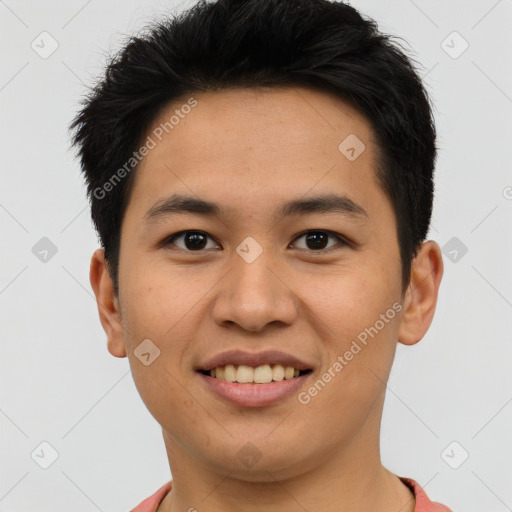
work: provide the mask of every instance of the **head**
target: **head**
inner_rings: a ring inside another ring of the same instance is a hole
[[[132,37],[110,63],[72,124],[91,203],[92,217],[103,247],[92,258],[91,278],[111,354],[129,358],[134,378],[143,400],[169,437],[169,443],[208,466],[220,464],[227,472],[236,468],[248,478],[262,478],[255,468],[241,466],[235,451],[250,439],[264,455],[260,468],[292,473],[316,466],[335,450],[373,433],[380,418],[386,380],[392,364],[397,341],[410,345],[422,339],[432,320],[443,266],[438,245],[425,241],[432,211],[435,132],[428,96],[408,57],[395,43],[349,5],[325,0],[222,0],[212,3],[201,2],[181,16],[152,25],[144,36]],[[208,360],[229,349],[255,353],[273,349],[298,356],[311,372],[305,376],[310,386],[321,379],[326,387],[267,406],[240,408],[211,395],[200,376]],[[135,351],[149,338],[152,364],[142,364]],[[294,421],[269,436],[268,431],[289,411]],[[288,454],[306,436],[314,440],[299,453]],[[212,446],[207,438],[221,439],[227,450]]]

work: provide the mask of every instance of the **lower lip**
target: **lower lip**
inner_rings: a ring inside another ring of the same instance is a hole
[[[272,382],[264,384],[242,383],[232,383],[197,372],[199,376],[213,392],[223,399],[232,404],[242,407],[261,407],[273,404],[296,393],[305,382],[312,372],[292,379]]]

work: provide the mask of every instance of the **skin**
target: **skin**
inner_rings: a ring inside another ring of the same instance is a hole
[[[423,243],[413,261],[410,284],[402,294],[401,267],[394,212],[375,175],[375,146],[370,123],[348,104],[329,94],[305,88],[267,89],[260,88],[217,91],[193,95],[199,104],[141,161],[122,226],[119,271],[119,298],[115,294],[101,248],[92,257],[90,276],[111,355],[129,358],[133,379],[147,408],[162,427],[174,487],[159,506],[158,512],[197,511],[266,511],[414,511],[415,502],[411,491],[380,462],[379,436],[385,389],[398,342],[411,346],[421,340],[432,322],[443,269],[440,247],[433,241]],[[269,407],[243,408],[228,404],[206,389],[193,368],[224,350],[239,348],[254,351],[279,348],[311,363],[316,369],[305,390],[345,352],[358,334],[374,324],[395,302],[403,308],[306,406],[294,395]],[[272,212],[284,201],[332,192],[345,195],[366,210],[367,218],[338,213],[319,213],[275,219]],[[158,201],[176,192],[216,202],[227,211],[224,216],[173,215],[149,223],[143,216]],[[210,236],[201,253],[186,248],[184,236],[166,245],[161,241],[183,230],[201,230]],[[300,235],[309,230],[328,230],[347,237],[354,245],[343,245],[335,236],[327,240],[323,254]],[[355,134],[367,147],[355,161],[348,160],[337,147],[349,134]],[[148,337],[160,350],[160,356],[147,367],[134,355],[134,349]],[[240,257],[235,248],[249,235],[262,247],[263,253],[251,264]],[[236,454],[249,441],[262,457],[249,468]],[[154,126],[168,119],[188,98],[162,111]]]

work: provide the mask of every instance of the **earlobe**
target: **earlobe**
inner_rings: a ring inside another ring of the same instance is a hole
[[[437,302],[438,292],[444,270],[441,249],[435,241],[427,241],[422,244],[416,256],[412,262],[410,283],[406,292],[404,300],[404,310],[399,331],[398,341],[406,345],[412,345],[418,342],[423,338],[431,324]]]
[[[90,269],[90,282],[96,297],[100,320],[107,337],[107,346],[110,353],[116,357],[126,357],[126,350],[125,346],[118,298],[116,296],[112,280],[109,274],[104,254],[104,249],[98,249],[92,254]]]

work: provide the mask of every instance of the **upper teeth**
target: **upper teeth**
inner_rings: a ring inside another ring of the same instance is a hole
[[[288,380],[298,376],[301,371],[290,366],[284,367],[279,364],[272,365],[266,364],[254,368],[250,366],[242,365],[235,365],[229,364],[222,367],[218,367],[210,370],[210,376],[229,382],[248,383],[269,383],[273,381],[282,381],[284,378]]]

